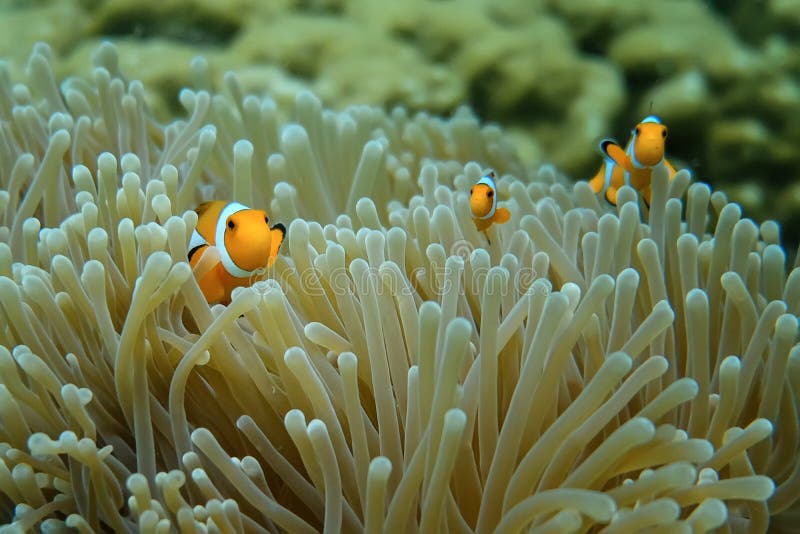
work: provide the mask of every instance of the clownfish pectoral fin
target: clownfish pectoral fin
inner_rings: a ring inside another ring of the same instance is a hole
[[[191,257],[190,264],[193,269],[193,273],[197,281],[199,287],[207,302],[211,304],[222,302],[227,294],[222,272],[224,269],[221,264],[219,250],[213,246],[206,246]]]
[[[601,140],[599,147],[601,151],[606,158],[622,168],[630,172],[633,168],[633,165],[629,155],[625,151],[615,140],[608,138]]]
[[[598,147],[602,155],[607,159],[611,161],[614,161],[613,157],[608,153],[608,148],[613,145],[620,146],[616,140],[612,138],[604,138],[599,142]]]
[[[269,264],[271,264],[277,256],[279,247],[280,247],[285,237],[286,229],[284,225],[279,222],[271,227],[270,231],[271,235],[271,243],[269,259]]]
[[[501,207],[496,209],[494,216],[492,217],[492,221],[497,224],[501,224],[506,223],[510,219],[511,215],[510,211],[507,208]]]
[[[220,261],[220,252],[217,247],[208,245],[202,245],[189,251],[189,255],[188,260],[196,279],[201,280],[216,268]]]
[[[277,235],[278,233],[280,237],[279,244],[282,242],[286,234],[286,230],[285,226],[281,223],[277,223],[270,228],[271,232],[276,232],[272,235]]]

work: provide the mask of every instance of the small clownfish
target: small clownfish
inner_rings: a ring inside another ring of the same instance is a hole
[[[470,190],[470,206],[473,218],[477,229],[485,234],[491,245],[487,232],[492,224],[502,224],[507,222],[510,218],[510,211],[506,208],[497,206],[496,186],[494,180],[495,176],[494,172],[490,172],[476,182]]]
[[[198,276],[198,285],[209,304],[220,303],[229,305],[232,290],[237,287],[249,285],[258,271],[271,266],[275,259],[286,232],[285,227],[279,223],[269,228],[267,214],[262,210],[252,209],[237,202],[209,201],[199,205],[195,210],[198,215],[198,221],[189,243],[188,261],[194,270],[203,256],[212,247],[216,248],[220,260],[212,267]]]
[[[588,181],[595,193],[605,192],[605,197],[611,204],[616,205],[618,189],[624,185],[628,185],[640,192],[649,207],[651,199],[651,176],[653,168],[663,164],[667,169],[671,180],[676,172],[672,165],[665,159],[665,142],[667,135],[667,128],[656,115],[648,115],[632,130],[631,138],[625,150],[614,140],[608,138],[601,140],[599,147],[604,157],[603,163],[595,176]]]

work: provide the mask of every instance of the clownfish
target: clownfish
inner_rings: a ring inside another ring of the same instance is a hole
[[[198,216],[197,224],[189,243],[188,261],[198,277],[198,285],[209,304],[220,303],[229,305],[232,290],[237,287],[249,285],[257,273],[273,264],[286,232],[285,227],[279,223],[271,227],[266,213],[262,210],[252,209],[237,202],[209,201],[199,205],[195,210]],[[199,274],[196,268],[205,254],[209,252],[211,247],[215,248],[219,257],[217,262],[210,268]]]
[[[476,182],[470,190],[470,205],[472,216],[478,231],[484,232],[491,245],[487,232],[492,224],[502,224],[507,222],[510,218],[510,213],[508,209],[503,207],[498,207],[495,182],[494,181],[495,176],[494,172],[490,172]]]
[[[651,176],[653,168],[662,165],[668,169],[670,181],[676,172],[672,165],[665,159],[665,142],[667,135],[667,128],[656,115],[648,115],[631,131],[631,138],[624,150],[615,140],[607,138],[600,141],[599,147],[604,159],[599,170],[589,183],[595,193],[605,192],[605,197],[611,204],[616,205],[618,189],[624,185],[629,185],[640,193],[649,207],[651,199]]]

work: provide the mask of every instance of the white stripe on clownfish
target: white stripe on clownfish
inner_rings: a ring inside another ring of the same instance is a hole
[[[195,229],[192,234],[188,247],[191,256],[191,251],[199,247],[204,246],[209,244],[205,238]]]
[[[629,156],[632,164],[635,168],[642,169],[650,167],[650,169],[660,164],[664,159],[653,165],[646,165],[639,162],[636,157],[635,150],[636,143],[638,136],[636,128],[631,130],[631,138],[626,148],[626,152]],[[662,124],[662,121],[656,115],[649,115],[642,120],[639,124],[651,123]],[[625,171],[625,183],[630,186],[630,176],[629,172]]]
[[[493,194],[491,208],[487,214],[481,217],[476,218],[483,219],[491,219],[495,215],[497,207],[497,199],[495,181],[488,175],[484,175],[481,179],[477,181],[475,185],[483,184],[490,188]]]
[[[232,276],[242,278],[250,276],[254,272],[242,269],[233,261],[225,245],[224,237],[228,218],[237,212],[250,209],[245,205],[235,202],[231,202],[224,207],[220,213],[217,221],[215,233],[215,244],[220,252],[220,258],[223,265],[227,272]]]
[[[215,227],[215,246],[219,253],[221,262],[226,271],[232,276],[242,278],[252,275],[254,271],[248,271],[240,268],[232,259],[225,245],[224,238],[227,220],[232,215],[240,211],[250,209],[242,204],[234,202],[231,202],[223,208],[218,217]],[[188,248],[190,251],[198,247],[205,245],[210,245],[206,239],[195,229],[191,236]]]

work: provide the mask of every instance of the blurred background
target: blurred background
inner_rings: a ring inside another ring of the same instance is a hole
[[[162,121],[183,114],[176,95],[183,86],[221,88],[225,71],[237,72],[245,91],[272,96],[279,104],[291,102],[299,89],[312,88],[327,107],[338,108],[353,104],[405,107],[412,111],[448,115],[467,103],[483,121],[499,124],[509,133],[523,161],[531,167],[550,162],[574,180],[589,178],[601,163],[596,141],[609,135],[625,143],[633,126],[652,110],[668,125],[667,154],[676,167],[689,167],[696,180],[707,182],[741,204],[746,215],[760,221],[770,218],[782,223],[787,248],[795,249],[800,235],[800,0],[655,0],[635,2],[608,0],[295,0],[0,0],[0,54],[17,80],[24,76],[25,62],[36,40],[50,43],[57,76],[91,75],[91,54],[102,40],[112,40],[120,50],[120,68],[127,77],[144,81],[151,108]],[[199,79],[189,64],[196,55],[206,56],[213,79]]]

